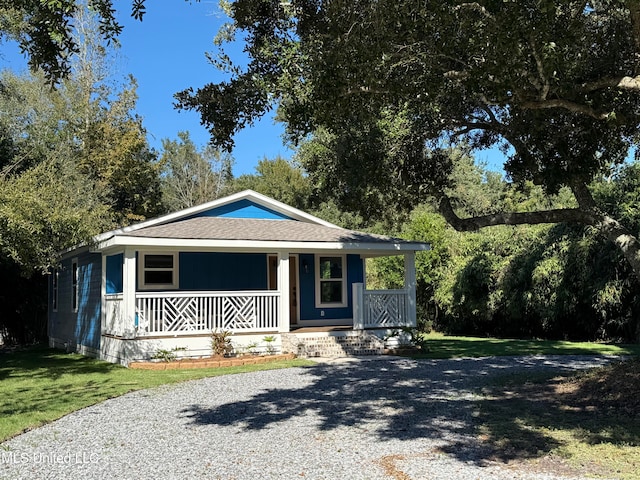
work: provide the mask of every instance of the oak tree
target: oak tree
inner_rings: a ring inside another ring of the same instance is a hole
[[[320,173],[320,180],[339,179],[347,190],[343,198],[362,205],[382,187],[386,188],[385,202],[418,199],[427,193],[436,196],[441,214],[458,230],[471,230],[499,224],[574,222],[595,227],[620,248],[636,274],[640,276],[640,246],[637,235],[594,201],[588,184],[625,160],[636,143],[640,116],[640,2],[636,0],[523,0],[519,1],[483,0],[472,2],[448,0],[236,0],[226,6],[232,21],[219,32],[218,44],[243,38],[249,60],[245,65],[234,65],[223,50],[216,62],[230,73],[229,80],[178,93],[180,107],[198,110],[217,145],[231,148],[234,133],[276,106],[292,140],[300,140],[321,129],[332,135],[333,153],[309,173]],[[514,184],[536,183],[551,195],[566,186],[574,193],[576,207],[523,212],[495,212],[462,218],[447,193],[451,186],[451,161],[443,148],[463,143],[474,149],[500,147],[505,154],[504,170]]]

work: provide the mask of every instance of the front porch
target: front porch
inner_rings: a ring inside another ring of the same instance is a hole
[[[217,291],[139,292],[135,293],[135,313],[132,317],[126,314],[124,294],[105,294],[105,312],[102,334],[115,337],[128,338],[170,337],[204,335],[209,335],[214,331],[228,331],[235,335],[244,334],[267,334],[296,332],[302,334],[307,326],[286,322],[281,314],[282,294],[279,290],[222,292]],[[415,326],[415,300],[409,289],[393,290],[366,290],[361,282],[353,285],[353,317],[350,325],[324,325],[328,328],[340,326],[342,330],[391,329],[407,326]]]

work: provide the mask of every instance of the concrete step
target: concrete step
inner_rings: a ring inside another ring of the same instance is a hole
[[[307,336],[309,335],[284,334],[282,339],[283,345],[283,351],[291,352],[303,357],[328,357],[332,358],[339,357],[369,355],[380,355],[384,353],[384,342],[374,335],[364,332],[349,332],[348,334],[334,335],[323,335]]]

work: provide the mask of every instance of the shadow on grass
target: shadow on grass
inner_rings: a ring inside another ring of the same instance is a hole
[[[559,376],[549,373],[531,376],[517,375],[498,378],[493,384],[482,389],[482,398],[478,403],[477,417],[479,438],[487,448],[491,459],[506,461],[522,458],[537,458],[559,447],[576,452],[597,445],[601,454],[609,448],[609,455],[616,456],[616,447],[640,447],[640,400],[637,395],[640,384],[640,360],[632,359],[606,368],[569,376]],[[467,445],[453,442],[445,450],[449,453]],[[602,459],[587,454],[593,464],[600,464]],[[640,450],[633,454],[636,461],[640,460]],[[627,465],[632,470],[636,470],[632,465]]]
[[[566,357],[430,360],[394,359],[309,367],[305,373],[307,387],[289,388],[285,385],[268,389],[249,398],[213,407],[193,404],[182,412],[195,424],[232,425],[248,430],[260,430],[295,417],[313,416],[319,430],[326,431],[342,428],[353,428],[362,435],[374,436],[376,441],[420,439],[439,440],[443,451],[464,461],[471,461],[481,465],[493,460],[510,461],[540,457],[561,446],[561,441],[541,430],[529,428],[528,424],[555,426],[564,428],[573,423],[580,424],[594,440],[601,434],[601,424],[583,422],[587,411],[567,416],[544,385],[538,393],[535,387],[518,395],[491,389],[479,393],[482,386],[506,375],[517,374],[529,378],[539,375],[553,375],[608,362],[604,357],[585,357],[576,361]],[[617,436],[612,441],[629,441]]]
[[[0,380],[10,377],[24,377],[57,379],[64,375],[104,373],[109,373],[122,367],[104,362],[96,362],[95,359],[75,354],[68,354],[60,350],[53,349],[43,346],[35,346],[8,353],[0,353]]]

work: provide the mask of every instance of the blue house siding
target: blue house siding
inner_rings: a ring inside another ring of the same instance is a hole
[[[179,259],[179,282],[180,290],[219,290],[223,291],[254,290],[266,290],[268,286],[267,263],[267,254],[261,254],[192,252],[181,252]]]
[[[66,342],[71,342],[95,349],[100,348],[101,296],[102,259],[100,254],[92,253],[82,253],[77,256],[78,274],[78,306],[77,311],[73,311],[72,263],[72,258],[64,259],[59,271],[58,298],[58,311],[50,316],[49,332],[51,337]]]
[[[352,318],[353,314],[352,284],[363,282],[363,261],[360,256],[351,254],[346,256],[347,264],[347,296],[348,302],[347,307],[334,308],[330,307],[316,308],[315,287],[315,258],[313,254],[301,254],[299,257],[299,263],[301,267],[306,264],[308,267],[308,273],[304,273],[304,268],[300,268],[299,274],[300,290],[300,320],[316,320],[320,319],[327,320]],[[324,315],[320,314],[324,310]]]
[[[278,212],[245,199],[203,212],[188,218],[207,217],[245,218],[250,219],[274,219],[278,220],[283,219],[287,220],[292,218]]]

